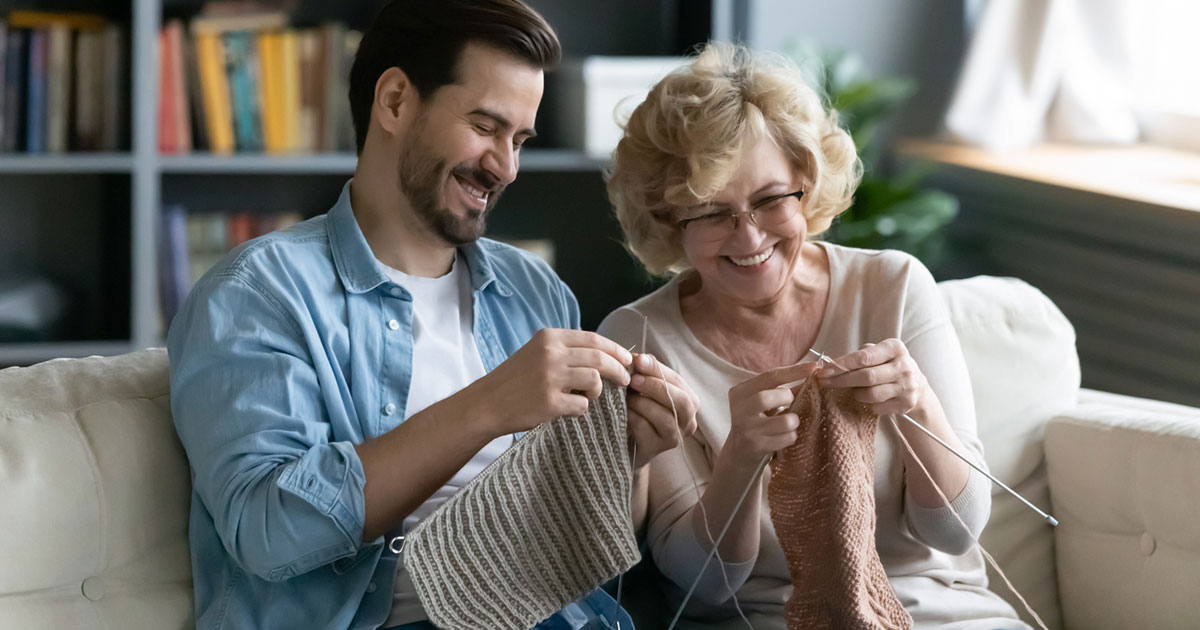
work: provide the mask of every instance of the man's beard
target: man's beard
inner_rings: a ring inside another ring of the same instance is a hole
[[[427,151],[418,121],[416,136],[400,155],[398,169],[400,191],[407,199],[415,214],[431,231],[451,245],[457,246],[473,242],[482,236],[486,229],[486,216],[496,204],[503,189],[495,186],[495,178],[488,172],[463,164],[449,170],[445,160],[431,158],[432,152]],[[449,178],[455,176],[476,187],[491,191],[484,209],[467,208],[467,216],[460,218],[448,208],[439,204],[439,194]]]

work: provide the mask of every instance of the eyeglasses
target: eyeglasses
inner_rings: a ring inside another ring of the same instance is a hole
[[[746,212],[715,212],[678,220],[677,224],[680,228],[689,232],[702,241],[717,241],[726,239],[737,230],[741,217],[746,216],[752,225],[762,228],[773,228],[787,223],[798,214],[800,207],[800,200],[805,193],[804,189],[766,198],[752,205]]]

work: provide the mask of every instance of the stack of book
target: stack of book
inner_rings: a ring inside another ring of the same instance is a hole
[[[127,90],[125,46],[122,27],[98,15],[79,13],[17,10],[0,19],[0,152],[59,153],[70,151],[115,151],[122,147],[125,138]]]
[[[185,25],[181,19],[168,20],[160,33],[159,150],[165,154],[204,150],[221,154],[236,152],[301,153],[353,151],[354,140],[347,95],[347,74],[362,35],[334,22],[311,28],[289,28],[287,14],[277,11],[202,14]]]
[[[159,273],[160,294],[165,321],[169,322],[195,282],[232,248],[244,242],[270,232],[295,224],[304,218],[299,212],[255,213],[240,211],[190,212],[183,205],[168,205],[162,209],[162,233],[159,243],[160,266]]]

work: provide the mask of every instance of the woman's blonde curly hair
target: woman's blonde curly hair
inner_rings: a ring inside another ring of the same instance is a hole
[[[863,173],[851,136],[839,126],[837,112],[826,108],[821,96],[808,86],[798,65],[779,54],[753,52],[743,46],[711,42],[692,61],[660,80],[632,113],[605,175],[608,194],[624,233],[627,247],[653,275],[667,275],[688,267],[681,243],[681,231],[672,218],[672,209],[694,206],[709,201],[728,185],[744,153],[766,135],[789,156],[802,177],[806,191],[805,216],[810,236],[826,231],[835,217],[848,208]]]

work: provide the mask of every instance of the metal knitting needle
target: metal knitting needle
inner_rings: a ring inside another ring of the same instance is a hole
[[[1051,525],[1057,527],[1059,523],[1055,518],[1040,509],[1020,494],[979,466],[966,456],[951,446],[907,414],[897,414],[910,423],[960,459],[972,468],[980,473],[1012,495],[1038,514]],[[823,360],[844,370],[841,366],[837,366],[827,355],[809,348],[809,352],[817,356],[819,360]]]
[[[674,630],[676,625],[711,561],[718,549],[732,523],[749,492],[754,486],[760,475],[770,460],[771,455],[766,455],[761,460],[758,466],[758,470],[743,491],[717,537],[703,563],[696,577],[692,583],[667,630]]]
[[[646,346],[646,339],[648,324],[648,318],[643,315],[643,326],[640,346],[629,346],[628,351],[632,354],[634,347],[638,348],[644,355]],[[620,608],[622,597],[624,572],[618,578],[616,602],[619,609]],[[635,463],[637,454],[637,444],[635,440],[633,444],[631,458],[631,464]],[[617,626],[617,630],[622,630],[619,614],[618,612]],[[635,370],[635,366],[631,363],[630,370],[631,376]]]

